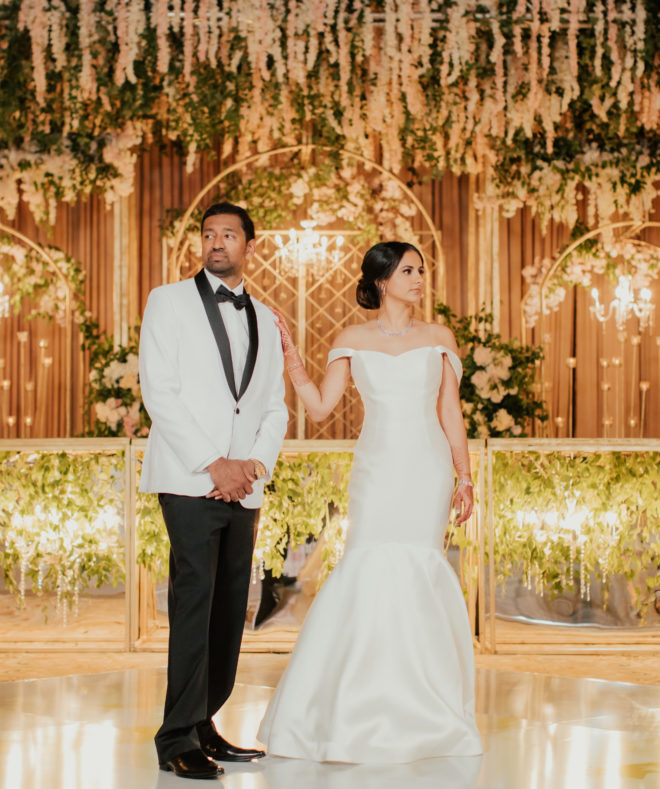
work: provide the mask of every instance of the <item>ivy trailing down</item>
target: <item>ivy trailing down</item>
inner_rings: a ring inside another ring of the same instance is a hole
[[[343,551],[343,542],[341,538],[341,522],[346,518],[348,509],[348,482],[352,460],[352,453],[310,453],[293,456],[282,455],[276,466],[272,482],[266,487],[264,504],[260,513],[259,533],[255,550],[255,561],[264,568],[271,570],[276,577],[282,575],[287,548],[294,550],[312,538],[318,538],[323,528],[327,529],[328,549],[323,561],[322,578],[328,575]]]

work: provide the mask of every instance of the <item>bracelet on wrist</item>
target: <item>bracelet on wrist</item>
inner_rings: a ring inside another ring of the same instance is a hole
[[[258,480],[264,477],[268,474],[267,470],[264,464],[260,461],[254,458],[249,459],[254,465],[255,475]]]
[[[467,478],[459,478],[456,484],[459,485],[463,485],[474,488],[474,485],[471,479]]]

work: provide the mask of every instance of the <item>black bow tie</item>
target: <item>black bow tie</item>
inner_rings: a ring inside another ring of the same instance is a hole
[[[217,302],[220,303],[229,301],[233,303],[234,307],[238,310],[245,308],[250,301],[250,297],[248,293],[244,291],[242,294],[238,295],[228,289],[223,285],[220,285],[215,292],[215,297]]]

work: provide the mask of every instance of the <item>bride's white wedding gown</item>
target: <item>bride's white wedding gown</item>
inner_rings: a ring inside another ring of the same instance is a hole
[[[433,757],[479,755],[482,743],[475,723],[473,650],[465,602],[456,576],[442,550],[453,490],[453,464],[449,445],[435,410],[446,355],[459,381],[462,370],[458,356],[442,346],[417,348],[396,356],[378,352],[343,348],[331,350],[328,363],[343,356],[351,359],[351,373],[365,405],[365,420],[356,446],[349,490],[349,527],[344,555],[311,606],[287,668],[268,707],[258,735],[271,754],[320,761],[398,763]]]

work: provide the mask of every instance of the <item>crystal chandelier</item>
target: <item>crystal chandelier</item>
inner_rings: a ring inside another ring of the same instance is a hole
[[[302,233],[292,228],[289,232],[289,239],[285,244],[279,233],[275,237],[275,242],[277,246],[277,262],[281,273],[285,275],[297,275],[304,271],[310,271],[317,277],[340,263],[340,251],[345,239],[340,234],[334,238],[334,249],[330,249],[331,243],[329,237],[314,230],[316,222],[312,220],[305,220],[300,223],[304,229]]]
[[[5,292],[4,285],[0,280],[0,318],[8,318],[10,311],[10,297]]]
[[[651,291],[647,288],[641,288],[636,299],[632,285],[632,279],[630,275],[619,275],[615,293],[615,297],[611,302],[608,309],[600,302],[598,289],[594,287],[590,292],[594,302],[589,309],[599,322],[607,322],[614,314],[616,326],[619,331],[624,330],[626,323],[633,314],[640,320],[640,330],[644,330],[652,325],[655,307],[651,300]]]

